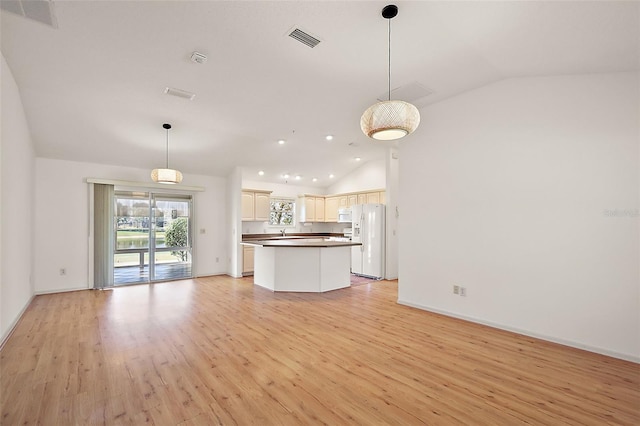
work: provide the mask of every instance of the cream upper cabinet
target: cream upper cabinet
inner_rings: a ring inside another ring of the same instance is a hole
[[[255,221],[268,221],[270,214],[270,193],[265,193],[257,192],[254,194],[255,214]]]
[[[325,200],[325,222],[337,222],[338,218],[338,211],[340,204],[340,197],[327,197]],[[345,199],[345,208],[346,206],[346,196]]]
[[[315,221],[317,222],[321,222],[325,221],[325,198],[323,197],[316,197],[315,202]]]
[[[305,211],[304,218],[306,222],[310,222],[315,221],[315,207],[316,209],[315,197],[305,197],[304,201]]]
[[[346,196],[342,196],[338,197],[339,202],[338,207],[338,209],[347,208],[348,206],[348,196],[344,195]]]
[[[251,190],[243,189],[241,196],[241,201],[242,221],[265,221],[269,220],[270,208],[270,191],[265,191]]]
[[[242,213],[242,220],[247,221],[254,220],[255,215],[254,208],[255,203],[254,200],[254,193],[249,191],[242,191],[242,197],[241,195],[242,205],[241,209]]]
[[[366,192],[351,194],[348,195],[348,204],[350,208],[354,204],[385,204],[385,191],[368,191]]]
[[[380,201],[379,192],[372,192],[366,194],[366,203],[371,204],[376,204],[380,203]]]
[[[352,194],[347,196],[347,207],[351,207],[354,205],[358,204],[358,195],[356,194]]]
[[[315,197],[311,196],[301,196],[299,199],[298,206],[299,222],[311,222],[315,221],[315,209],[316,205],[315,201]]]
[[[317,196],[304,194],[299,197],[299,213],[298,217],[300,222],[325,222],[325,196]]]

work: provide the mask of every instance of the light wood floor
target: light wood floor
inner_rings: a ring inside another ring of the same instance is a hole
[[[466,424],[479,425],[640,424],[640,365],[626,362],[425,312],[396,304],[398,283],[383,281],[323,294],[274,294],[251,284],[251,278],[214,277],[177,282],[135,286],[107,291],[87,291],[37,296],[0,354],[1,425],[35,424],[54,425],[94,424],[223,425],[356,424],[361,425]]]

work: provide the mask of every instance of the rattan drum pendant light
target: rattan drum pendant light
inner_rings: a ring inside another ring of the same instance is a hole
[[[166,132],[166,168],[162,169],[154,169],[151,173],[151,177],[154,182],[165,184],[177,184],[181,182],[183,178],[182,174],[180,171],[169,168],[169,129],[171,129],[171,125],[166,123],[162,125]]]
[[[367,136],[377,140],[394,140],[399,139],[413,132],[418,126],[420,122],[420,115],[418,110],[413,104],[398,100],[391,100],[390,94],[391,76],[391,19],[397,15],[399,9],[394,5],[387,5],[382,10],[382,16],[388,20],[388,100],[376,103],[367,109],[361,117],[361,126],[362,130]]]

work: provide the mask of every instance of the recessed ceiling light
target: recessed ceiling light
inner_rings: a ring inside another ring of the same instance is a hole
[[[334,178],[334,174],[329,174],[329,178],[332,179]]]
[[[278,144],[282,145],[285,144],[285,140],[281,140],[283,139],[279,140],[278,139]]]
[[[282,178],[288,179],[290,177],[289,174],[284,174],[283,173]]]
[[[331,135],[327,135],[326,138],[327,141],[331,141],[333,138],[333,136]]]
[[[296,175],[295,179],[298,180],[302,179],[301,178],[301,176],[300,175]]]
[[[312,180],[313,182],[317,182],[318,180],[318,179],[314,177]]]
[[[361,161],[361,158],[360,157],[356,157],[353,159],[357,162]]]
[[[260,170],[258,173],[259,176],[263,176],[264,175],[264,171]]]

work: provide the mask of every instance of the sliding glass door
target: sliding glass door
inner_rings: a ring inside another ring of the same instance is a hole
[[[153,207],[152,211],[154,219],[152,229],[152,242],[153,250],[149,252],[152,259],[150,266],[152,280],[167,280],[192,277],[192,265],[191,206],[191,199],[181,198],[174,196],[152,195]]]
[[[187,278],[192,277],[192,198],[188,196],[140,192],[116,191],[114,197],[114,285],[120,285]]]

